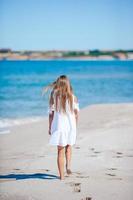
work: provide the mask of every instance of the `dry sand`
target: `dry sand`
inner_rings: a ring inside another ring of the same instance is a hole
[[[77,134],[77,140],[76,145],[73,146],[72,165],[73,174],[69,176],[65,176],[65,180],[61,181],[58,178],[58,172],[56,162],[56,148],[48,145],[49,138],[48,131],[48,118],[44,118],[38,122],[12,127],[10,133],[0,135],[0,193],[0,200],[80,200],[133,200],[133,104],[110,104],[102,105],[92,105],[80,111],[80,115]]]

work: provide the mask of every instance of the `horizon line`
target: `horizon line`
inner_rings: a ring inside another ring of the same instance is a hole
[[[96,51],[94,50],[103,51],[119,51],[117,50],[122,51],[120,50],[125,51],[133,51],[133,48],[111,48],[113,49],[109,48],[100,48],[102,49],[98,48],[92,48],[88,49],[90,48],[83,48],[85,49],[80,48],[82,49],[76,48],[70,49],[72,48],[68,49],[59,49],[61,48],[55,49],[54,48],[48,49],[13,49],[9,47],[3,48],[3,47],[1,48],[0,46],[0,50],[4,50],[17,51]]]

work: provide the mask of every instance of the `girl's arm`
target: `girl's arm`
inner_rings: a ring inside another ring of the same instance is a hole
[[[49,133],[51,136],[51,126],[53,119],[54,115],[54,111],[52,109],[49,113]],[[49,104],[50,109],[54,103],[53,97],[53,93],[51,92]]]
[[[76,125],[78,124],[78,117],[79,117],[77,109],[74,110],[75,115]]]
[[[51,125],[53,120],[54,112],[53,110],[52,113],[49,113],[49,135],[51,135]]]
[[[74,99],[75,105],[74,111],[76,123],[77,126],[79,115],[79,109],[77,97],[75,95]]]

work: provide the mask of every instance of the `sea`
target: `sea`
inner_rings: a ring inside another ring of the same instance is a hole
[[[57,79],[61,75],[67,75],[71,82],[74,92],[78,99],[80,109],[93,104],[124,103],[129,102],[133,102],[133,61],[122,61],[116,60],[106,61],[68,60],[57,60],[35,61],[5,61],[0,61],[0,133],[9,133],[11,126],[37,121],[43,118],[48,115],[48,103],[50,91],[44,95],[42,95],[43,88],[51,83]]]

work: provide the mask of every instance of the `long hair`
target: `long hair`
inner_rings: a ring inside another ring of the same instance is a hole
[[[49,85],[44,87],[42,91],[42,97],[49,89],[53,89],[55,87],[56,83],[56,81],[52,82],[54,83],[49,84]]]
[[[69,80],[67,76],[65,75],[61,75],[57,80],[46,87],[45,88],[44,90],[45,92],[49,90],[47,89],[52,89],[52,93],[50,94],[54,94],[55,106],[56,111],[62,112],[61,111],[66,114],[66,104],[67,100],[69,105],[70,105],[70,110],[73,111],[73,90]]]
[[[68,76],[63,75],[61,76],[57,79],[56,84],[54,88],[55,100],[55,105],[56,111],[63,111],[65,114],[66,110],[66,102],[68,99],[68,102],[70,106],[71,111],[72,111],[73,105],[72,89],[72,87],[68,78],[66,77]]]

